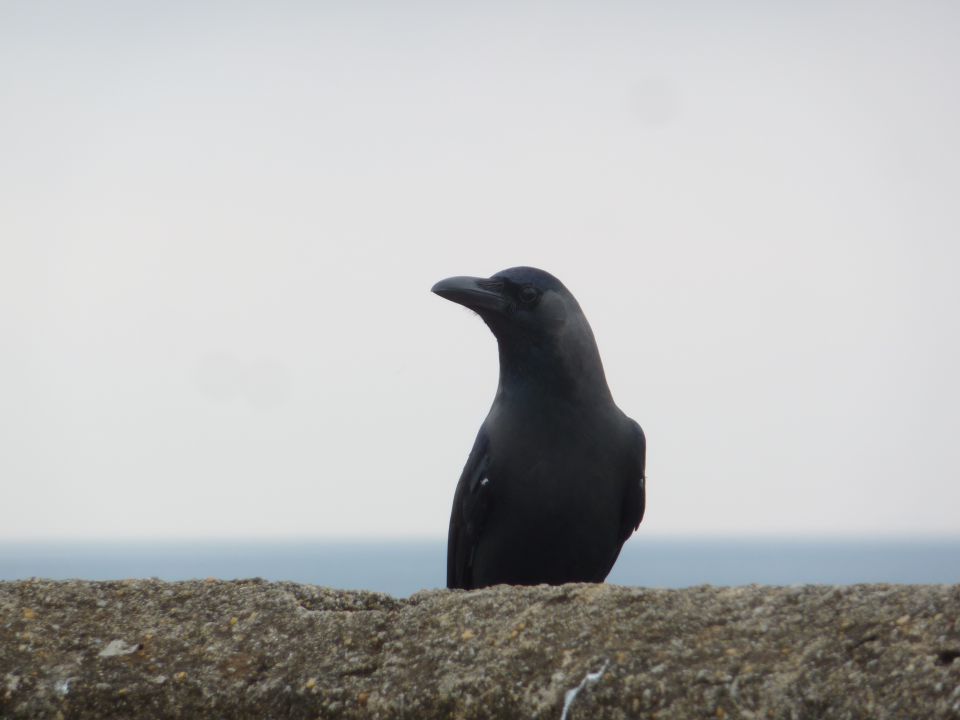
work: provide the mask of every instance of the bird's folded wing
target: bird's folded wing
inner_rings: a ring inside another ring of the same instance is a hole
[[[491,492],[487,470],[489,462],[488,441],[485,429],[481,427],[462,473],[455,493],[448,536],[447,561],[447,587],[471,589],[472,585],[472,567],[474,554],[490,507]]]
[[[619,540],[622,545],[638,527],[643,518],[645,507],[645,436],[639,424],[631,420],[632,425],[635,432],[635,440],[631,460],[631,476],[627,481],[622,509]]]

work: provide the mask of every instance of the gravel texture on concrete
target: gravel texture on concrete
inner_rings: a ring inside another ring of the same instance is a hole
[[[31,580],[0,583],[0,718],[384,718],[564,718],[771,718],[789,720],[833,718],[960,718],[960,586],[741,587],[656,590],[600,585],[497,587],[473,592],[425,591],[403,601],[379,594],[255,580],[167,582],[148,580],[105,582]]]

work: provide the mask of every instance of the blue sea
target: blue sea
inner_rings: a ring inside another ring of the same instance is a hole
[[[374,590],[402,598],[422,589],[445,586],[445,542],[441,540],[362,541],[307,541],[85,542],[0,542],[0,581],[39,577],[55,579],[81,578],[93,580],[154,577],[166,580],[201,578],[235,579],[256,577],[321,585],[336,588]],[[960,540],[889,540],[679,539],[635,537],[628,542],[607,581],[614,584],[660,588],[678,588],[696,585],[903,583],[960,583]]]

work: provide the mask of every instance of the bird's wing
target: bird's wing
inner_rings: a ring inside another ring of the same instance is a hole
[[[472,567],[474,555],[483,525],[489,512],[491,494],[487,472],[489,461],[488,449],[489,441],[485,429],[481,427],[460,478],[455,494],[449,527],[447,555],[447,587],[470,589],[472,585]]]
[[[621,546],[639,526],[645,512],[645,454],[646,446],[644,433],[639,424],[631,420],[632,429],[635,437],[630,458],[630,476],[627,482],[622,510],[619,537]]]

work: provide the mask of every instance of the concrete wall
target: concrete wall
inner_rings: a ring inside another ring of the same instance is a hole
[[[262,581],[190,581],[58,582],[38,581],[0,583],[0,718],[409,718],[579,718],[960,718],[960,586],[905,586],[697,588],[667,591],[599,585],[524,588],[502,587],[472,592],[427,591],[401,601],[382,595]]]

